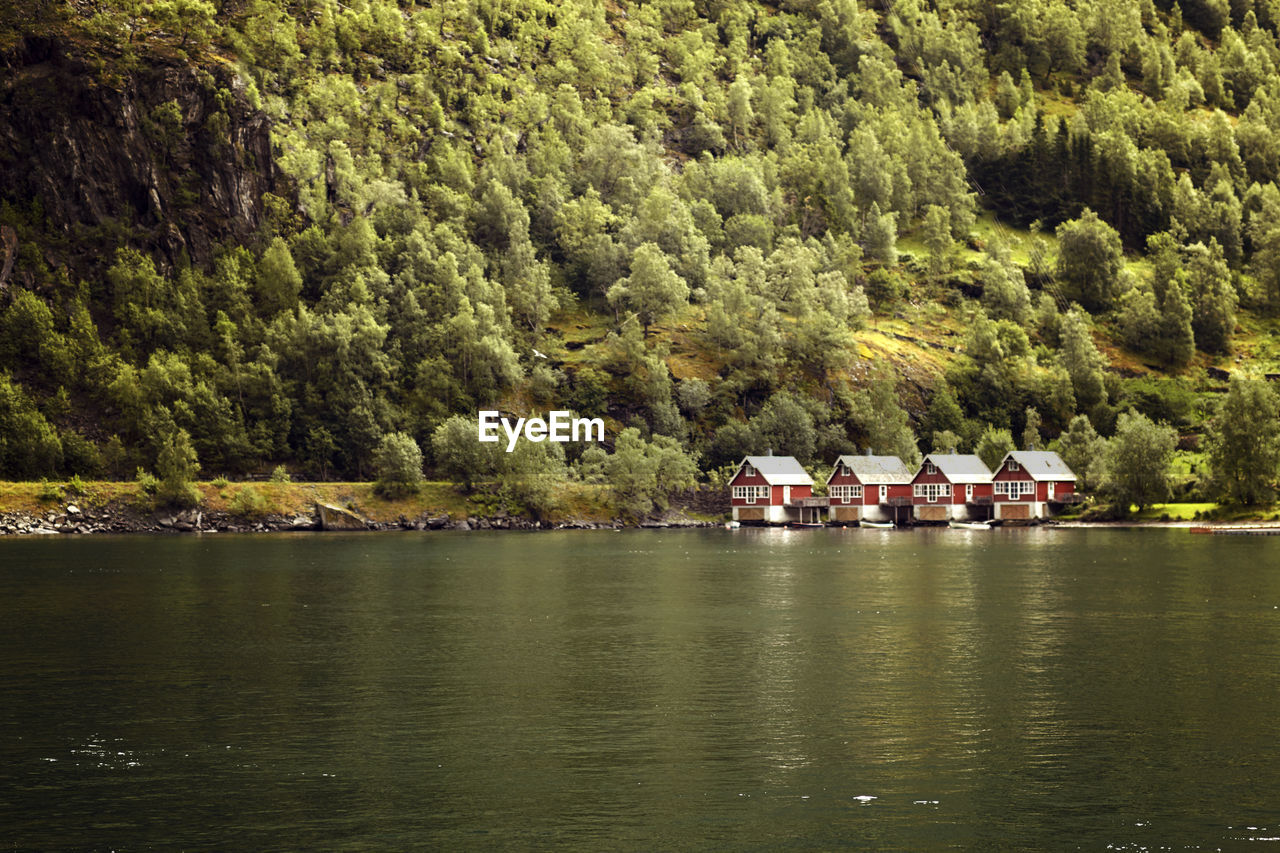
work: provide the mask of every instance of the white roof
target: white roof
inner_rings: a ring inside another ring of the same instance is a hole
[[[791,456],[748,456],[740,463],[739,472],[744,464],[749,464],[756,469],[769,485],[813,485],[813,480],[796,459]]]
[[[909,484],[912,480],[912,473],[898,456],[850,455],[841,455],[837,460],[827,479],[828,483],[842,464],[848,467],[863,485],[896,484]]]
[[[970,454],[930,454],[925,458],[925,463],[932,462],[943,475],[952,483],[986,483],[992,481],[993,473],[978,456]]]
[[[1077,478],[1058,453],[1050,451],[1011,451],[1000,464],[1002,469],[1011,458],[1036,481],[1076,481]]]

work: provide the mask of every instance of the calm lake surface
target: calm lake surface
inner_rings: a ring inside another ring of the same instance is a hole
[[[7,849],[431,849],[436,850],[1231,849],[1280,847],[1280,537],[1193,537],[1184,530],[672,531],[0,539],[0,847]]]

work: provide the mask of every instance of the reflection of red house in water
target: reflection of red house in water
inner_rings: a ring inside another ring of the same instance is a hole
[[[827,479],[831,522],[861,521],[899,521],[898,514],[911,517],[912,473],[898,456],[844,455],[839,457]]]
[[[994,505],[995,519],[1027,519],[1048,517],[1055,507],[1079,501],[1075,492],[1076,477],[1057,453],[1048,451],[1013,451],[1008,453],[994,475]]]
[[[730,482],[732,517],[736,521],[780,524],[795,521],[819,521],[821,508],[804,506],[810,502],[818,503],[812,497],[813,480],[793,456],[746,456]]]
[[[912,497],[916,519],[923,521],[938,521],[974,519],[986,519],[990,517],[992,501],[992,472],[978,456],[969,454],[929,454],[912,480]]]

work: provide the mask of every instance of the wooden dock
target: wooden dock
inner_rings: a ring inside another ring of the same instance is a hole
[[[1196,534],[1227,535],[1280,535],[1280,525],[1258,525],[1207,525],[1193,526],[1189,528],[1191,533]]]

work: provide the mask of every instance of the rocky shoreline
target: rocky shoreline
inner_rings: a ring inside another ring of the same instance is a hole
[[[147,511],[127,504],[114,503],[103,506],[83,506],[69,500],[40,513],[23,511],[0,513],[0,536],[43,536],[113,534],[253,533],[343,530],[393,531],[416,530],[533,530],[715,527],[715,523],[690,518],[678,513],[659,519],[649,519],[638,522],[580,520],[542,521],[500,513],[490,517],[451,518],[449,514],[413,517],[400,516],[396,521],[379,521],[366,518],[348,509],[325,504],[316,504],[312,512],[293,515],[267,515],[250,519],[223,512],[200,509]]]

